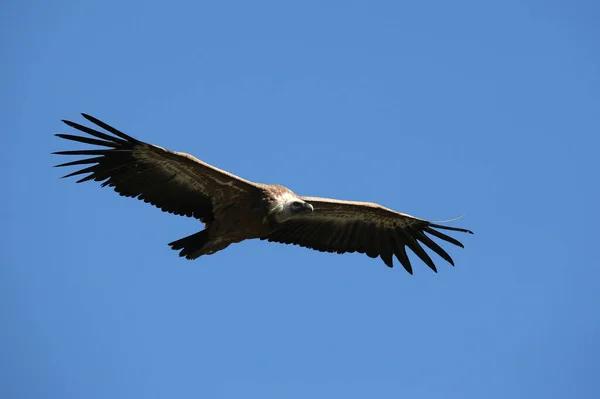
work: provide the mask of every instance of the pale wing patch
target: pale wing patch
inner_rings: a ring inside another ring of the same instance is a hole
[[[167,153],[187,158],[202,168],[198,174],[198,169],[165,157],[154,151],[149,151],[141,147],[137,148],[134,153],[134,157],[143,161],[157,165],[172,176],[172,180],[184,185],[188,185],[201,192],[208,194],[212,192],[214,194],[221,192],[209,186],[216,185],[224,186],[242,192],[246,191],[243,185],[252,183],[246,181],[225,171],[222,171],[203,162],[188,154],[171,151],[159,146],[151,145],[153,147]],[[220,173],[229,178],[221,180],[215,176]]]
[[[383,226],[393,228],[414,226],[418,222],[422,222],[422,220],[407,214],[401,213],[371,202],[364,202],[340,200],[312,197],[301,197],[305,201],[312,204],[315,208],[314,212],[305,216],[306,218],[336,221],[336,222],[358,220],[374,223]]]

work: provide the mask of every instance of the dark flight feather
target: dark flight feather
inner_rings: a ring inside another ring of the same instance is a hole
[[[139,199],[169,213],[196,218],[208,226],[205,230],[172,242],[170,246],[188,259],[194,259],[203,254],[210,254],[225,248],[232,242],[252,238],[296,245],[320,251],[342,254],[356,252],[372,258],[379,257],[387,267],[394,267],[394,256],[408,273],[413,274],[413,267],[406,251],[407,247],[433,271],[437,273],[437,267],[425,248],[429,249],[454,267],[454,260],[433,238],[461,247],[463,243],[439,230],[473,234],[471,230],[434,223],[392,210],[373,203],[298,196],[283,186],[253,183],[207,164],[187,154],[172,151],[140,141],[87,114],[81,114],[102,131],[67,120],[62,120],[66,125],[89,136],[58,133],[57,137],[72,142],[101,147],[96,149],[78,149],[53,152],[58,155],[87,157],[55,165],[57,167],[84,166],[62,177],[85,175],[76,183],[95,180],[103,187],[112,187],[119,195]],[[243,205],[248,203],[261,204],[259,222],[248,229],[247,235],[228,242],[229,236],[213,237],[209,226],[221,223],[224,219],[235,220],[243,225],[251,216]],[[269,218],[271,204],[281,206],[277,199],[286,194],[294,200],[300,199],[312,205],[313,211],[297,215],[285,222],[272,224]],[[219,243],[214,249],[206,248],[214,238]],[[233,219],[226,213],[231,210],[242,213],[235,214]],[[261,234],[253,232],[251,228],[265,229]]]

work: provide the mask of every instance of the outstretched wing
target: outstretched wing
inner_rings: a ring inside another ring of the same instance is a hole
[[[122,196],[137,198],[153,205],[166,212],[197,218],[204,222],[211,222],[214,218],[213,214],[215,207],[234,201],[236,197],[245,196],[250,192],[259,189],[254,184],[203,162],[188,154],[172,151],[140,141],[89,115],[82,114],[84,118],[111,134],[106,133],[69,121],[63,120],[67,125],[93,137],[64,134],[55,134],[60,138],[103,147],[99,149],[60,151],[53,154],[66,155],[82,155],[88,157],[55,166],[59,167],[81,165],[92,165],[63,176],[87,175],[76,182],[78,183],[90,180],[103,181],[102,186],[110,186]]]
[[[298,245],[320,251],[341,253],[352,252],[364,253],[373,259],[379,256],[387,266],[392,267],[394,254],[407,271],[412,275],[412,266],[406,252],[406,246],[410,249],[436,273],[436,266],[421,244],[429,248],[452,265],[453,261],[449,254],[435,242],[429,235],[461,247],[464,247],[459,241],[435,229],[451,230],[473,234],[470,230],[439,225],[405,214],[393,211],[374,203],[335,200],[323,198],[300,197],[305,201],[313,205],[314,211],[298,218],[285,222],[282,227],[263,239],[274,242]]]

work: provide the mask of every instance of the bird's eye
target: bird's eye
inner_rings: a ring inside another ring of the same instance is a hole
[[[302,205],[302,203],[297,201],[293,203],[293,206],[296,207],[301,207]]]

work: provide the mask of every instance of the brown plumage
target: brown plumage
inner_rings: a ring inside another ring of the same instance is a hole
[[[207,225],[202,231],[168,244],[189,260],[212,254],[226,248],[233,243],[256,238],[273,242],[298,245],[320,251],[340,253],[353,252],[363,253],[372,258],[380,257],[387,266],[392,267],[394,255],[407,271],[412,274],[412,266],[406,251],[406,246],[433,270],[437,271],[434,262],[423,248],[421,243],[454,266],[453,260],[446,251],[433,241],[432,236],[463,248],[461,242],[435,229],[449,230],[473,234],[469,230],[436,224],[371,203],[298,196],[284,186],[254,183],[207,164],[187,154],[173,151],[137,140],[93,117],[81,114],[89,121],[102,128],[106,133],[67,120],[63,123],[93,137],[57,134],[61,138],[105,148],[54,152],[60,155],[82,155],[91,157],[56,165],[57,167],[83,165],[87,167],[64,176],[86,175],[78,183],[90,180],[103,181],[102,186],[110,186],[121,195],[140,199],[170,213],[196,218]]]

